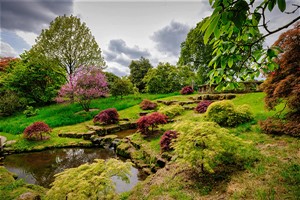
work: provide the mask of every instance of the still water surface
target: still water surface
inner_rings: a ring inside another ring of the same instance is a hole
[[[64,169],[77,167],[82,164],[87,163],[92,163],[94,159],[102,159],[117,158],[117,156],[112,149],[88,148],[64,148],[62,149],[56,149],[37,152],[26,153],[9,155],[4,160],[4,166],[10,171],[18,175],[18,178],[22,178],[28,183],[40,185],[47,188],[50,188],[50,184],[54,181],[54,174],[56,174],[63,171]],[[130,190],[141,180],[142,180],[146,177],[136,168],[131,166],[131,172],[130,183],[127,183],[115,177],[112,178],[116,185],[116,189],[118,193]]]

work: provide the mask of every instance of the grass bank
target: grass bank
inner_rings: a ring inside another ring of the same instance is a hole
[[[111,97],[93,100],[91,104],[91,109],[97,109],[90,112],[82,112],[82,108],[78,103],[70,104],[57,104],[49,106],[39,108],[39,115],[27,118],[24,114],[20,113],[10,117],[0,117],[0,132],[3,132],[15,134],[19,134],[23,132],[26,127],[34,122],[39,121],[43,121],[48,124],[51,128],[63,126],[76,124],[90,120],[98,113],[102,110],[109,108],[115,108],[120,111],[133,106],[140,103],[144,99],[148,99],[152,100],[166,97],[171,96],[178,95],[178,93],[173,93],[169,94],[141,94],[141,99],[135,99],[133,95],[126,96],[122,100]]]

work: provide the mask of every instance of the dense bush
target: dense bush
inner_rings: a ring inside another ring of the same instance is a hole
[[[196,112],[201,113],[205,113],[208,107],[212,102],[213,104],[213,102],[208,100],[204,100],[200,102],[199,102],[195,109]]]
[[[207,110],[207,115],[208,119],[217,123],[222,126],[224,126],[233,127],[243,123],[251,121],[253,119],[252,114],[248,105],[244,105],[236,107],[234,105],[231,101],[224,100],[224,101],[215,102],[210,105]]]
[[[11,91],[6,91],[1,95],[0,96],[0,113],[2,113],[4,115],[11,115],[18,110],[24,106],[25,102],[23,103],[22,101],[16,93]]]
[[[159,112],[167,116],[169,116],[167,117],[171,119],[174,118],[176,116],[181,115],[183,113],[184,109],[182,106],[178,105],[170,105],[172,106],[167,106],[160,109],[159,108]]]
[[[140,117],[137,122],[138,127],[138,131],[139,131],[143,134],[147,135],[148,134],[153,133],[154,128],[155,128],[160,124],[165,124],[167,123],[167,119],[168,117],[163,114],[156,112],[153,113],[145,116]],[[149,129],[149,128],[151,127],[151,133]]]
[[[65,199],[72,200],[95,199],[118,199],[118,196],[115,191],[115,184],[112,179],[112,177],[117,177],[124,181],[128,182],[130,174],[131,163],[127,162],[123,162],[116,159],[103,160],[101,159],[96,159],[94,163],[88,164],[84,164],[76,168],[67,169],[55,175],[55,180],[52,184],[52,187],[48,191],[46,195],[46,200],[52,200]]]
[[[35,122],[26,128],[23,133],[25,138],[31,140],[40,140],[47,139],[50,138],[43,135],[47,134],[49,135],[52,130],[51,129],[46,123],[42,122]]]
[[[93,121],[96,125],[97,123],[104,124],[114,124],[118,123],[119,119],[119,115],[116,109],[114,108],[110,108],[105,110],[104,110],[99,113],[99,114],[94,117]]]
[[[263,131],[264,132],[268,134],[280,135],[287,134],[285,135],[290,135],[296,137],[300,137],[300,120],[292,120],[284,121],[279,119],[273,118],[268,118],[268,119],[259,123],[261,128]]]
[[[182,88],[180,92],[180,94],[184,95],[191,94],[194,92],[193,88],[190,86],[186,86]]]
[[[174,128],[179,133],[175,143],[173,145],[175,154],[179,162],[187,163],[200,173],[204,171],[210,172],[214,172],[216,166],[220,164],[226,165],[228,163],[235,164],[241,166],[250,165],[254,163],[257,159],[258,154],[254,147],[247,143],[242,141],[242,139],[230,134],[228,130],[219,126],[219,125],[214,122],[201,122],[185,121],[177,124]]]
[[[164,151],[168,151],[172,149],[170,145],[171,145],[172,140],[177,138],[177,132],[172,130],[168,130],[170,131],[166,131],[161,138],[160,142],[161,150]]]
[[[144,99],[140,104],[140,108],[143,110],[154,110],[157,106],[157,104],[156,103],[146,99]]]

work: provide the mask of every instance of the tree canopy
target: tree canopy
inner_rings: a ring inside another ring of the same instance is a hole
[[[253,0],[248,2],[244,0],[234,1],[236,0],[210,0],[209,2],[214,10],[211,16],[202,24],[201,29],[204,35],[203,39],[205,44],[209,44],[210,35],[214,35],[214,39],[210,41],[214,49],[213,53],[214,57],[208,65],[213,66],[213,70],[209,73],[210,77],[210,82],[219,84],[218,90],[226,86],[230,89],[236,86],[232,83],[233,77],[244,79],[253,79],[259,75],[261,70],[267,71],[270,70],[274,70],[277,66],[274,59],[280,51],[277,47],[253,49],[254,46],[265,38],[289,26],[300,19],[300,15],[286,24],[273,30],[268,27],[268,22],[269,20],[266,15],[267,9],[271,12],[277,4],[280,11],[283,12],[286,10],[286,0],[267,0],[260,2]],[[300,5],[294,5],[295,9],[285,13],[288,14],[294,13],[299,9]],[[259,36],[259,27],[261,27],[267,32]],[[239,63],[237,68],[231,70],[235,63]],[[266,68],[262,68],[262,66],[266,66]],[[236,36],[232,38],[233,34]],[[252,67],[246,67],[250,65]]]
[[[153,68],[149,60],[143,57],[142,57],[138,60],[132,60],[129,66],[130,70],[130,75],[129,77],[132,83],[138,88],[140,92],[143,92],[145,88],[145,83],[142,81],[145,75],[147,74],[148,70]]]
[[[37,59],[44,60],[46,59],[54,62],[62,68],[68,76],[66,78],[67,82],[70,76],[75,73],[78,68],[82,66],[96,66],[100,68],[104,68],[105,64],[103,57],[101,55],[101,50],[98,45],[86,24],[81,22],[80,18],[73,16],[67,16],[63,15],[65,16],[60,16],[51,22],[49,28],[43,30],[36,40],[36,44],[32,48],[30,51],[36,55]]]

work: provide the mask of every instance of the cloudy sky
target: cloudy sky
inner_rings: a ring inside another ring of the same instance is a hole
[[[131,60],[139,59],[142,56],[149,59],[154,66],[161,62],[169,62],[176,65],[180,51],[180,44],[184,41],[189,30],[194,27],[196,23],[200,21],[211,14],[211,9],[207,0],[178,1],[170,0],[151,1],[141,0],[132,1],[124,0],[90,0],[86,1],[82,0],[0,0],[0,9],[1,41],[0,56],[17,56],[25,50],[29,50],[35,42],[35,38],[40,34],[41,30],[47,28],[50,22],[60,15],[68,15],[72,14],[78,16],[90,29],[102,51],[102,53],[108,66],[108,70],[120,76],[128,74],[129,70],[128,66]],[[269,16],[271,20],[269,26],[272,28],[289,21],[296,15],[299,16],[299,12],[295,13],[294,16],[282,14],[277,8]],[[267,39],[265,45],[269,46],[278,38],[278,34]],[[288,1],[287,10],[292,10],[292,4],[298,0]]]

